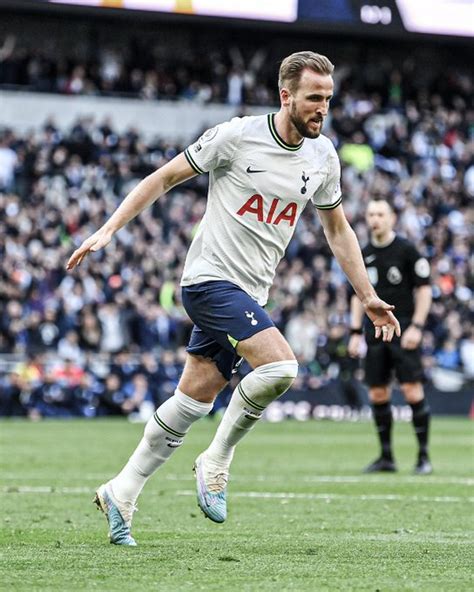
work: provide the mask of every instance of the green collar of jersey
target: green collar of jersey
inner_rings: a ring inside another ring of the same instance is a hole
[[[296,151],[300,149],[303,144],[304,140],[303,138],[300,143],[296,145],[292,145],[285,142],[278,133],[274,121],[275,113],[270,113],[267,117],[269,127],[271,134],[278,145],[285,149],[289,151]]]

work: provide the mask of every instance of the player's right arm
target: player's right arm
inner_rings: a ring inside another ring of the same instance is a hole
[[[355,294],[351,296],[350,309],[350,316],[351,320],[350,322],[351,334],[348,345],[348,352],[351,357],[359,357],[360,353],[361,341],[363,337],[362,332],[363,321],[365,312],[364,313],[364,308],[359,298]]]
[[[196,175],[196,171],[191,167],[183,152],[162,167],[143,179],[127,196],[105,224],[97,231],[83,242],[79,248],[74,251],[67,263],[66,269],[71,270],[77,265],[79,265],[88,253],[97,251],[107,245],[116,232],[165,193],[177,185]]]

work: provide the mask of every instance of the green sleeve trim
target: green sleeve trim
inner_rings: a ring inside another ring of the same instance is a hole
[[[188,148],[184,152],[186,158],[191,167],[199,174],[204,174],[205,172],[196,164],[191,155]]]
[[[341,204],[342,200],[342,195],[334,204],[326,205],[316,205],[315,203],[315,207],[318,209],[325,210],[329,210],[334,209]]]

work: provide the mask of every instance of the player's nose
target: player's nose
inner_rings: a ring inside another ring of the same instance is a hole
[[[328,112],[328,106],[322,103],[318,105],[316,109],[316,114],[319,116],[325,117],[326,116]]]

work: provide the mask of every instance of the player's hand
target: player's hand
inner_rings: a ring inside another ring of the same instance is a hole
[[[360,357],[360,348],[361,344],[362,336],[361,334],[352,334],[350,337],[347,350],[350,357],[356,358]]]
[[[403,349],[412,350],[416,349],[420,345],[422,338],[422,331],[416,327],[411,324],[403,333],[400,344]]]
[[[73,268],[81,263],[88,253],[95,252],[109,244],[113,235],[113,232],[101,228],[82,243],[80,247],[74,251],[67,263],[66,268],[68,271],[73,269]]]
[[[392,311],[396,308],[375,296],[364,303],[365,312],[375,326],[375,338],[380,338],[381,337],[384,342],[390,342],[395,334],[400,338],[401,332],[400,325]]]

